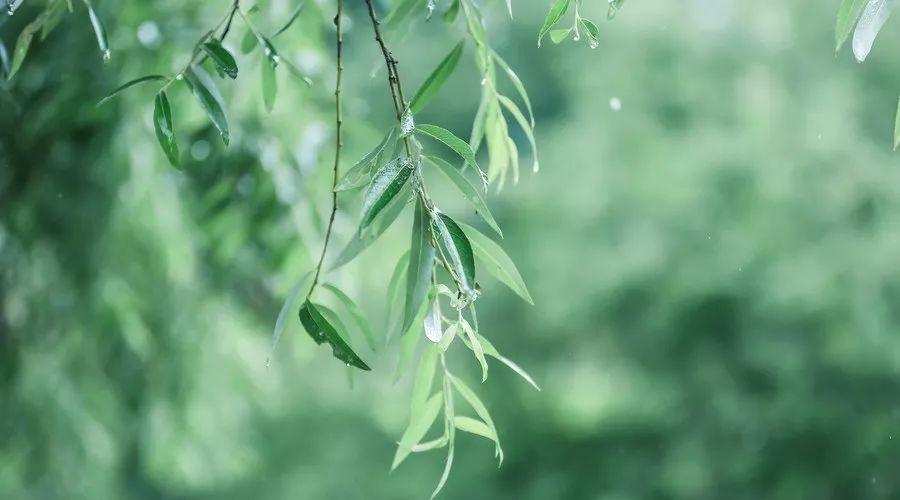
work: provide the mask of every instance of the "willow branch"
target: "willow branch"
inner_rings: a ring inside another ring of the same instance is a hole
[[[322,250],[315,272],[311,288],[307,296],[308,299],[317,286],[331,237],[337,209],[337,193],[335,189],[337,185],[342,146],[342,105],[341,92],[343,76],[343,44],[341,19],[343,10],[343,0],[337,0],[337,12],[333,20],[336,30],[336,65],[335,104],[336,129],[335,138],[335,149],[332,186],[331,192],[332,196],[332,205]]]

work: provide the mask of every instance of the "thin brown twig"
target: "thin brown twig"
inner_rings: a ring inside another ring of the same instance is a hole
[[[337,12],[333,20],[336,30],[336,62],[335,107],[336,124],[335,153],[332,184],[332,206],[322,251],[317,265],[311,287],[307,297],[309,298],[317,286],[331,237],[337,209],[337,193],[334,189],[337,185],[342,146],[342,105],[341,92],[343,77],[343,43],[341,18],[343,10],[343,0],[337,0]]]

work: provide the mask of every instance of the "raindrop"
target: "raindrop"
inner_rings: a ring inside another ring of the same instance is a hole
[[[141,23],[137,29],[137,37],[140,43],[145,47],[150,48],[158,46],[160,41],[160,32],[157,24],[152,19]]]
[[[487,82],[488,81],[487,77],[484,77],[481,81],[481,86],[484,86]]]
[[[111,53],[109,49],[105,49],[107,50],[104,50],[102,55],[104,62],[108,62],[111,58]]]
[[[401,120],[401,124],[400,137],[405,137],[412,133],[413,129],[415,128],[415,124],[413,116],[410,110],[408,108],[403,115]]]
[[[277,66],[278,65],[280,61],[280,56],[276,54],[271,57],[271,58],[273,65]]]
[[[197,141],[192,144],[190,149],[190,153],[193,159],[197,161],[202,161],[206,159],[209,155],[211,151],[211,147],[208,141],[202,139]]]
[[[620,111],[622,107],[622,103],[620,99],[617,97],[612,97],[609,101],[609,105],[610,109],[616,112]]]
[[[596,39],[592,37],[591,37],[589,41],[589,45],[591,49],[596,49],[599,45],[599,41]]]
[[[182,73],[180,73],[175,76],[176,81],[177,80],[183,80],[184,76]]]
[[[435,9],[436,5],[436,1],[434,0],[428,0],[426,8],[427,8],[426,20],[430,20]]]

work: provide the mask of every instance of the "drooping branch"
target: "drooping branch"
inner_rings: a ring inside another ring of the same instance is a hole
[[[318,284],[332,233],[337,209],[337,194],[335,190],[338,181],[339,167],[343,143],[342,138],[342,100],[341,93],[343,77],[343,48],[342,25],[343,0],[337,0],[337,12],[333,20],[336,30],[336,79],[334,95],[335,99],[335,151],[331,194],[332,198],[332,205],[321,254],[316,267],[314,277],[307,298],[312,294]]]

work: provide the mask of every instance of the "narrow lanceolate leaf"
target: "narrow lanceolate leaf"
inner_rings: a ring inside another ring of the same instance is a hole
[[[461,319],[459,323],[468,341],[467,344],[472,351],[480,365],[482,370],[482,382],[486,381],[488,374],[488,365],[485,356],[484,350],[480,342],[470,324],[465,319]]]
[[[241,39],[240,50],[242,54],[248,54],[258,45],[258,41],[255,35],[252,30],[248,30]]]
[[[494,59],[503,70],[515,88],[525,104],[529,119],[532,128],[534,128],[535,123],[532,105],[524,85],[522,81],[505,60],[497,53],[492,51],[492,55]]]
[[[432,219],[440,242],[444,249],[446,258],[450,260],[449,264],[455,277],[458,281],[462,292],[471,298],[475,298],[475,271],[474,256],[470,242],[460,227],[448,216],[442,213],[437,213]]]
[[[303,326],[312,339],[318,344],[328,343],[332,348],[334,357],[347,364],[366,371],[371,370],[353,350],[344,338],[340,335],[332,324],[328,322],[315,305],[307,301],[299,310],[299,317]]]
[[[268,366],[278,344],[286,325],[286,318],[288,317],[289,311],[293,309],[295,303],[298,297],[302,292],[311,273],[308,272],[302,276],[290,291],[277,317],[273,332],[271,346],[269,356],[267,357],[266,364]]]
[[[280,57],[277,52],[274,46],[269,39],[259,33],[257,36],[257,40],[261,47],[263,48],[264,54],[273,65],[273,66],[277,66],[280,61]]]
[[[439,393],[434,395],[424,404],[422,409],[416,414],[411,415],[410,421],[399,442],[391,468],[392,470],[399,466],[412,451],[413,447],[421,440],[434,423],[441,409],[442,395]]]
[[[502,238],[502,232],[489,209],[486,202],[483,197],[479,192],[459,170],[460,169],[440,158],[428,156],[427,158],[431,163],[435,165],[442,174],[449,179],[470,203],[473,207],[478,215]]]
[[[439,301],[436,298],[429,307],[429,308],[424,319],[424,329],[426,338],[433,343],[437,344],[441,342],[443,335],[440,307]]]
[[[570,2],[570,0],[555,0],[554,4],[551,7],[545,19],[545,21],[539,33],[538,43],[538,47],[540,47],[543,37],[550,31],[552,27],[558,23],[567,10]]]
[[[432,391],[433,382],[436,371],[439,353],[437,347],[432,345],[426,345],[420,358],[413,384],[410,405],[410,415],[417,415],[423,410]]]
[[[371,151],[349,169],[335,188],[336,192],[351,190],[367,185],[371,181],[372,173],[380,164],[382,158],[386,155],[387,147],[392,141],[396,132],[396,127],[391,127],[379,144]]]
[[[479,334],[475,333],[480,342],[485,354],[494,358],[501,362],[511,369],[537,390],[540,391],[541,389],[527,372],[511,360],[501,355],[488,339]]]
[[[425,81],[413,98],[410,104],[410,108],[413,113],[418,113],[426,106],[437,93],[444,84],[455,69],[462,53],[463,49],[463,42],[459,42],[445,57],[431,74]]]
[[[895,118],[894,141],[894,150],[896,151],[900,143],[900,100],[898,100],[898,105],[897,112]]]
[[[837,52],[842,46],[851,33],[856,22],[867,0],[842,0],[837,14],[835,30],[835,51]]]
[[[451,471],[454,457],[455,431],[455,427],[453,423],[455,415],[453,396],[450,384],[448,377],[449,373],[444,378],[443,388],[444,402],[445,431],[448,441],[448,451],[443,472],[435,489],[431,495],[431,499],[435,498],[445,485]]]
[[[274,38],[278,36],[284,32],[289,29],[299,16],[305,6],[305,2],[301,1],[294,10],[291,15],[288,19],[271,37]]]
[[[858,62],[863,62],[867,57],[879,32],[889,17],[893,6],[893,0],[869,0],[862,12],[853,37],[852,45],[854,56]]]
[[[513,262],[503,249],[495,242],[471,226],[460,224],[467,237],[475,254],[484,264],[488,272],[507,286],[524,300],[533,305],[533,300],[521,276]]]
[[[549,31],[549,36],[553,44],[559,44],[563,41],[569,36],[572,31],[572,28],[566,28],[564,29],[553,29]]]
[[[208,42],[204,43],[202,47],[218,69],[234,80],[238,74],[238,66],[233,56],[217,39],[213,38]]]
[[[12,60],[8,74],[8,79],[12,79],[19,69],[24,61],[35,33],[41,28],[46,16],[41,15],[25,26],[18,36],[13,52]]]
[[[0,39],[0,76],[4,77],[9,74],[10,70],[10,61],[8,52],[5,45]]]
[[[419,200],[416,205],[411,238],[409,266],[407,272],[405,303],[402,329],[403,333],[411,326],[431,286],[431,281],[434,264],[435,249],[432,245],[432,232],[428,214],[421,200]]]
[[[87,8],[91,24],[93,28],[98,45],[104,60],[108,60],[110,57],[110,53],[106,31],[100,18],[93,7],[91,0],[83,0]]]
[[[533,156],[533,161],[532,170],[536,173],[539,169],[539,165],[537,147],[534,135],[533,129],[526,120],[520,109],[518,107],[512,100],[505,96],[498,94],[498,99],[500,102],[515,119],[525,134],[531,148]]]
[[[137,85],[145,82],[166,80],[167,77],[160,75],[147,75],[132,80],[120,86],[97,103],[98,107],[104,104],[112,99],[125,90]]]
[[[156,96],[154,103],[154,125],[157,138],[170,163],[177,168],[180,166],[180,160],[179,151],[174,131],[170,105],[165,92],[159,92]]]
[[[406,272],[408,268],[409,258],[410,253],[408,249],[401,255],[396,264],[389,280],[387,290],[386,319],[387,341],[389,341],[393,332],[398,329],[400,324],[402,324],[402,317],[404,305],[404,285],[406,281]]]
[[[430,441],[417,444],[412,447],[412,452],[416,453],[428,451],[445,447],[448,443],[448,439],[447,436],[442,436]]]
[[[346,294],[335,286],[326,283],[321,286],[333,294],[347,311],[354,320],[357,326],[363,334],[369,346],[373,350],[377,349],[373,331],[366,316],[358,305]]]
[[[403,26],[414,11],[424,6],[426,0],[399,0],[393,4],[394,6],[385,19],[384,24],[384,30],[388,32],[393,32]]]
[[[465,161],[480,171],[480,168],[476,162],[474,152],[470,145],[456,136],[451,132],[443,128],[433,125],[423,124],[416,126],[416,130],[441,142],[452,149],[455,152]]]
[[[359,227],[351,240],[344,248],[330,268],[332,271],[350,262],[371,244],[393,224],[409,203],[411,190],[410,183],[407,183],[396,197],[395,196],[373,221],[365,228]]]
[[[497,436],[496,428],[488,411],[485,405],[471,389],[459,378],[451,374],[447,374],[453,386],[457,391],[468,403],[476,413],[492,432],[494,436]],[[496,453],[501,463],[503,459],[503,453],[498,438],[495,442]]]
[[[414,164],[407,158],[398,158],[381,167],[375,174],[364,199],[360,230],[364,232],[385,207],[399,194],[409,179],[414,169]]]
[[[277,92],[277,81],[275,71],[276,64],[268,59],[261,62],[261,77],[263,98],[265,109],[270,112],[273,108]]]
[[[229,143],[230,135],[228,122],[224,110],[223,100],[213,80],[206,71],[194,64],[185,74],[184,80],[190,89],[195,98],[210,119],[214,126],[218,129],[223,140],[226,145]]]
[[[473,434],[484,437],[493,441],[497,442],[497,436],[489,426],[479,420],[468,417],[460,416],[454,417],[454,424],[457,429]]]

